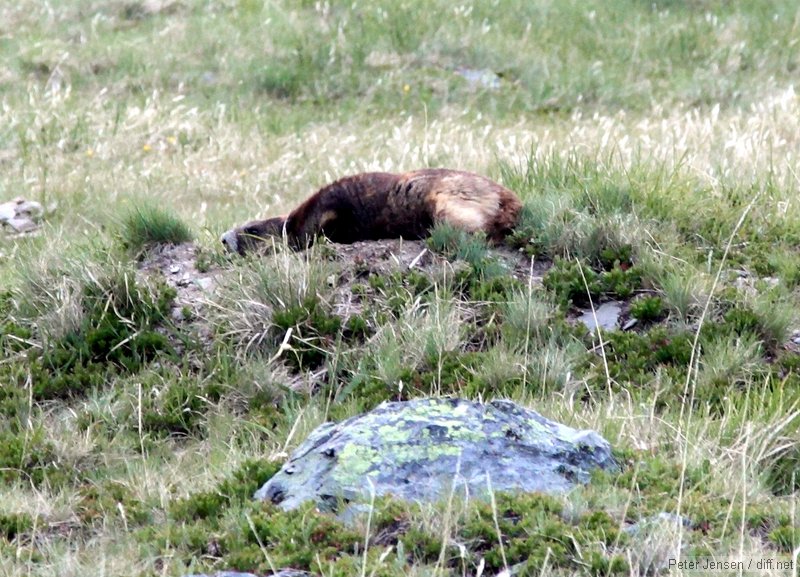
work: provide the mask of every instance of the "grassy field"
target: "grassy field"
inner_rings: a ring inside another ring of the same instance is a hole
[[[323,575],[496,575],[510,566],[520,575],[637,575],[676,538],[687,554],[739,558],[793,554],[800,544],[800,354],[792,332],[800,328],[800,99],[794,89],[800,64],[800,13],[794,0],[478,0],[456,4],[442,0],[315,1],[267,0],[24,0],[0,3],[0,202],[20,195],[48,207],[40,234],[24,237],[0,236],[0,569],[4,575],[178,575],[231,568],[264,572],[287,565]],[[497,509],[481,502],[419,507],[384,500],[371,525],[346,527],[309,509],[284,514],[249,498],[315,426],[368,410],[384,400],[439,394],[513,399],[571,426],[597,429],[613,444],[624,469],[564,497],[499,496]],[[325,245],[305,253],[229,260],[216,239],[223,230],[251,218],[284,212],[325,182],[363,170],[405,170],[444,165],[486,174],[515,190],[526,202],[525,218],[509,244],[546,273],[541,283],[511,277],[481,242],[438,229],[429,248],[463,264],[454,278],[411,271],[348,281],[348,289],[367,304],[344,315],[335,305],[337,280],[353,276]],[[136,271],[157,242],[191,239],[198,245],[197,269],[218,271],[218,288],[198,310],[187,308],[181,321],[171,318],[174,290]],[[633,331],[589,335],[573,323],[577,308],[618,298],[638,321]],[[693,523],[675,535],[636,538],[622,529],[661,511],[683,514]]]

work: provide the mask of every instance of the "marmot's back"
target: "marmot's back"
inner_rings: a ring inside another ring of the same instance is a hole
[[[484,231],[491,241],[500,242],[516,225],[522,204],[512,191],[489,179],[473,173],[444,169],[423,169],[402,174],[380,173],[364,173],[344,178],[324,187],[310,197],[287,216],[252,222],[226,233],[221,239],[229,248],[243,253],[259,240],[285,233],[290,243],[297,248],[304,248],[320,233],[335,242],[350,243],[357,241],[399,237],[414,239],[425,237],[436,222],[446,222],[470,232]]]
[[[418,184],[425,195],[431,217],[434,222],[445,222],[469,232],[485,232],[489,239],[496,242],[501,241],[516,225],[522,205],[514,193],[501,185],[485,177],[469,172],[438,169],[411,172],[401,175],[400,180]]]

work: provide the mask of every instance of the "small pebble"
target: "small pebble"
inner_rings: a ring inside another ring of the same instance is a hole
[[[638,319],[634,318],[630,318],[623,326],[622,329],[623,331],[627,331],[634,327],[638,322]]]

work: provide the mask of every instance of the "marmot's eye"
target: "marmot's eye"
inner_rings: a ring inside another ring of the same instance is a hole
[[[247,227],[243,229],[242,234],[246,236],[257,236],[259,231],[257,227],[253,226],[249,227]]]

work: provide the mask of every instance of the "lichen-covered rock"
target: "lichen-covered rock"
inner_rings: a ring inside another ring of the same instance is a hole
[[[356,501],[367,499],[373,490],[376,495],[391,495],[408,501],[432,501],[447,496],[454,487],[459,494],[484,495],[490,484],[493,491],[512,491],[557,493],[566,491],[578,483],[588,483],[591,469],[615,467],[609,443],[594,431],[580,431],[549,420],[510,401],[495,401],[485,404],[459,399],[420,399],[406,402],[385,403],[369,413],[335,424],[324,424],[314,431],[276,475],[254,495],[258,500],[269,500],[287,510],[313,499],[322,509],[333,509],[339,500]]]

